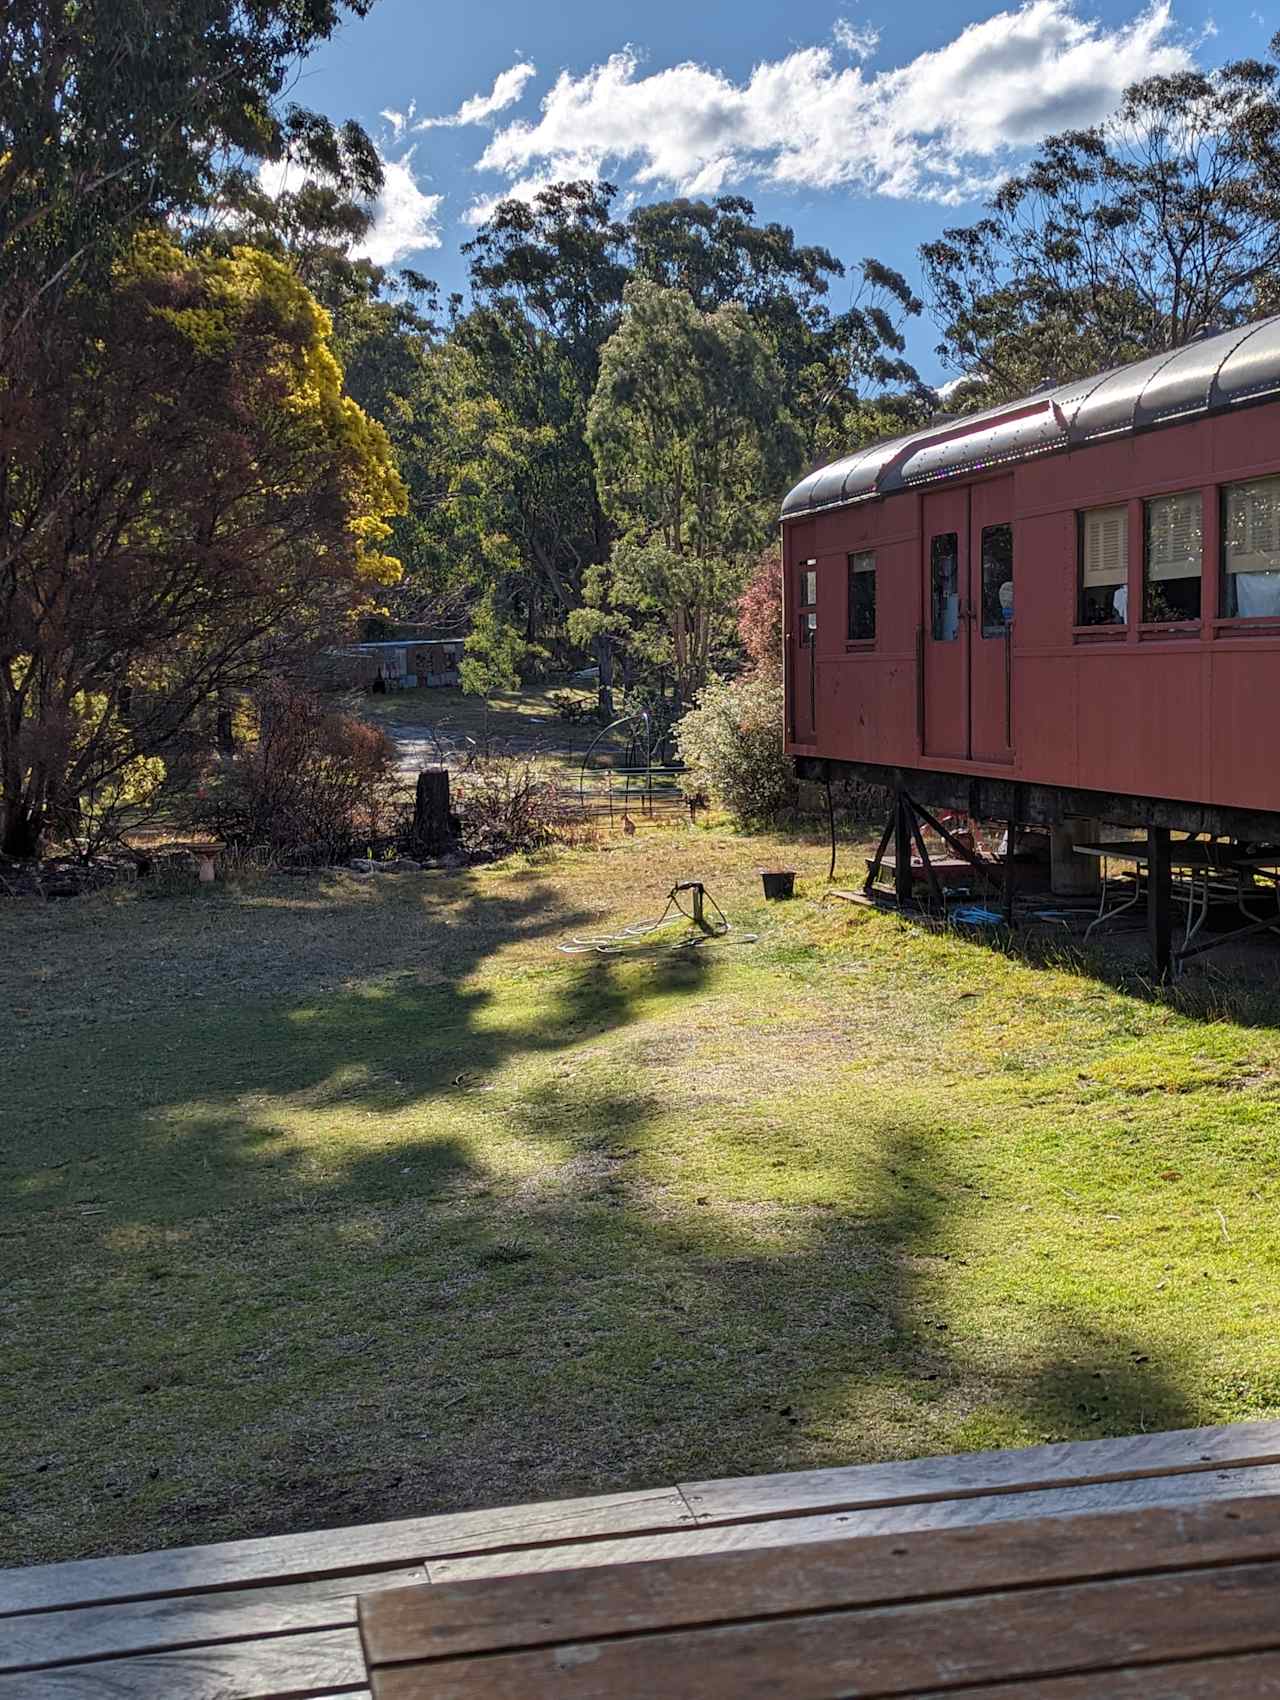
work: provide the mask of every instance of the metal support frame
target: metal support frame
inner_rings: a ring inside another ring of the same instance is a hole
[[[943,839],[948,848],[958,857],[971,865],[988,883],[993,891],[1003,889],[996,877],[998,865],[989,862],[975,851],[964,845],[921,804],[913,801],[912,806],[919,818]]]
[[[690,894],[691,902],[690,918],[698,929],[705,933],[712,933],[717,930],[707,919],[705,913],[706,893],[704,884],[699,881],[682,881],[674,886],[670,895],[672,899],[677,899],[679,894],[686,892]]]

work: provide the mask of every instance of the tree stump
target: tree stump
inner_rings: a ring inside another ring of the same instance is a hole
[[[424,856],[437,856],[445,853],[455,847],[450,808],[450,784],[447,768],[421,770],[417,777],[413,833],[415,849]]]

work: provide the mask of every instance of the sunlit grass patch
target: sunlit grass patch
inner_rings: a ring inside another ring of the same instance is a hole
[[[210,903],[122,899],[0,914],[0,1003],[13,1009],[0,1227],[7,1279],[0,1348],[29,1396],[8,1416],[4,1494],[9,1561],[196,1540],[696,1477],[1280,1414],[1273,1310],[1279,1275],[1280,997],[1214,980],[1156,998],[1128,973],[1071,953],[1010,949],[825,900],[825,846],[738,838],[719,824],[453,874],[280,881]],[[656,913],[677,878],[702,878],[735,923],[729,939],[697,951],[565,956],[557,945]],[[796,900],[766,905],[757,868],[783,857],[802,874]]]

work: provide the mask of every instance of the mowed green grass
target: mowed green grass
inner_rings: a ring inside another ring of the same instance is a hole
[[[640,1485],[1279,1415],[1280,1000],[1273,981],[1239,1002],[1249,1021],[1195,1016],[1083,970],[1027,965],[993,948],[823,901],[826,849],[688,828],[470,872],[278,880],[255,888],[7,908],[0,916],[3,1104],[1,1562],[20,1563]],[[556,945],[655,912],[676,877],[703,877],[739,932],[702,953],[565,956]],[[794,903],[763,905],[756,868],[783,858],[802,873]]]

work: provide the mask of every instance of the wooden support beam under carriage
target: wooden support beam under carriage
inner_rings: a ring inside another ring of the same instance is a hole
[[[845,761],[823,757],[795,756],[797,777],[820,783],[845,777],[884,787],[893,794],[903,789],[916,801],[932,808],[953,809],[979,820],[1006,821],[1016,813],[1020,826],[1053,825],[1067,818],[1089,818],[1111,825],[1164,828],[1191,834],[1207,834],[1266,844],[1280,843],[1280,812],[1248,810],[1234,807],[1030,783],[1009,778]]]

